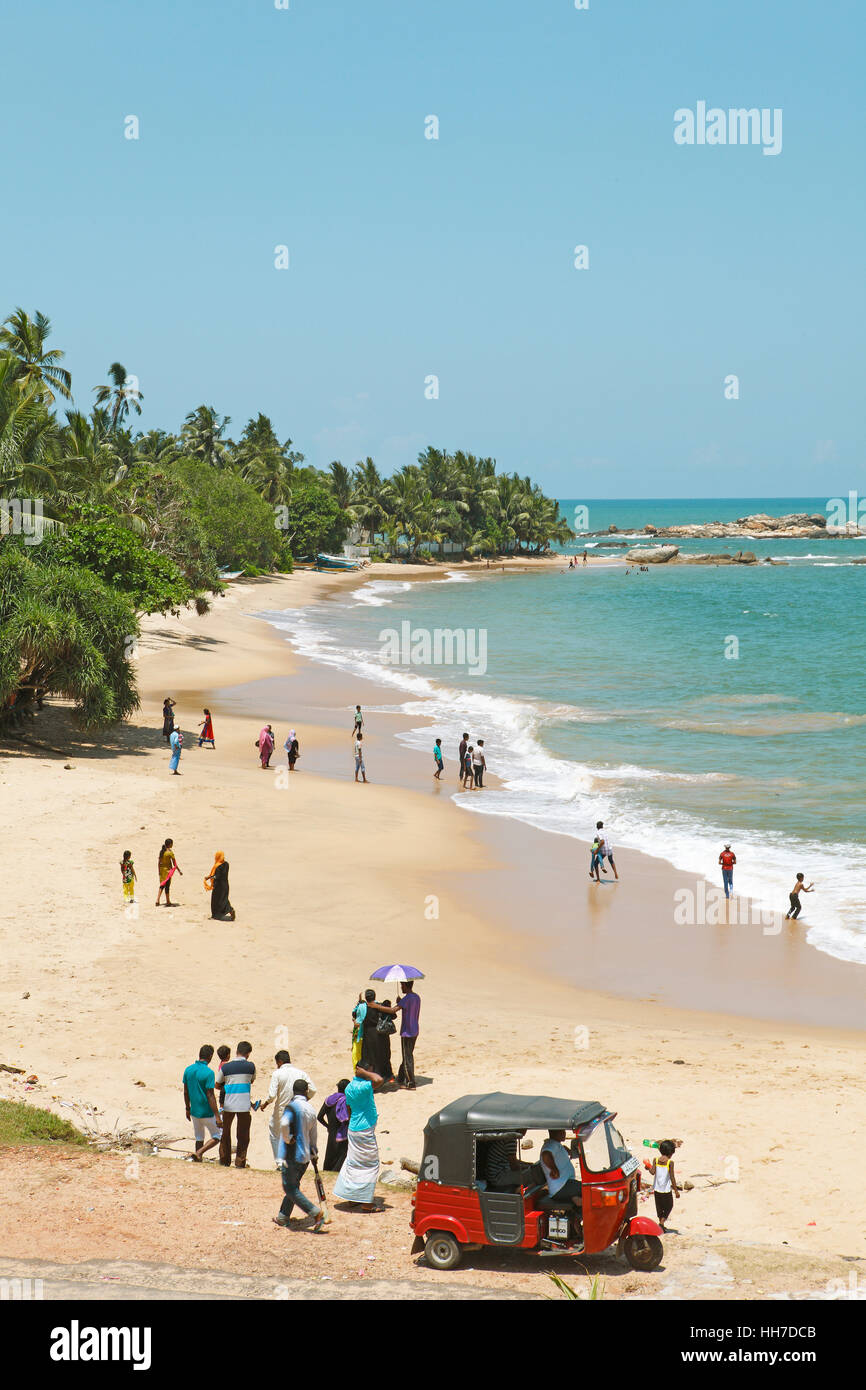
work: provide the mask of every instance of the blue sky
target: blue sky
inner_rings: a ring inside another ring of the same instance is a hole
[[[318,466],[372,455],[386,472],[412,461],[427,442],[491,455],[562,496],[780,496],[865,491],[863,408],[864,247],[862,65],[866,20],[855,1],[731,0],[725,5],[598,0],[578,12],[571,0],[292,0],[286,12],[269,0],[41,1],[4,15],[3,313],[18,304],[50,314],[81,405],[115,358],[138,376],[145,399],[141,427],[178,428],[186,412],[204,401],[231,416],[234,436],[259,409]],[[755,147],[678,147],[673,139],[675,109],[707,105],[783,109],[783,152],[770,158]],[[573,269],[574,245],[589,246],[589,270]],[[274,246],[289,246],[290,270],[274,269]],[[738,374],[740,399],[724,399],[724,377]],[[125,116],[139,117],[140,139],[124,139]],[[425,116],[439,117],[439,140],[424,139]],[[439,376],[439,400],[424,399],[427,375]]]

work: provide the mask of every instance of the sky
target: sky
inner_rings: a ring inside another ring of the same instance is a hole
[[[185,414],[204,402],[230,417],[234,438],[259,410],[318,467],[372,456],[384,473],[410,463],[429,444],[491,456],[562,497],[828,496],[866,489],[864,459],[864,117],[861,96],[866,13],[858,0],[729,0],[723,7],[700,0],[590,0],[586,10],[567,0],[294,0],[146,0],[46,0],[6,9],[4,37],[0,314],[19,306],[48,313],[83,409],[115,359],[137,376],[144,399],[140,427],[178,430]],[[698,107],[781,109],[782,150],[766,156],[760,145],[676,144],[674,113]],[[575,246],[588,247],[588,267],[575,269]],[[288,269],[276,268],[277,247],[288,248]]]

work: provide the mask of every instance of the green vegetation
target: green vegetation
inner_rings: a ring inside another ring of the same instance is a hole
[[[25,1103],[0,1100],[0,1146],[9,1145],[52,1143],[60,1142],[86,1147],[88,1142],[85,1136],[71,1124],[51,1112]]]
[[[335,460],[326,472],[307,466],[290,438],[281,442],[266,414],[249,420],[236,443],[227,435],[230,419],[204,404],[188,413],[177,435],[157,429],[132,433],[144,399],[136,380],[117,359],[111,363],[88,414],[76,408],[63,350],[48,346],[52,323],[43,313],[16,308],[0,328],[0,724],[18,721],[52,693],[72,698],[84,723],[97,727],[127,716],[137,703],[130,658],[140,614],[176,611],[190,602],[205,611],[211,595],[222,591],[220,570],[255,574],[292,571],[293,559],[339,549],[350,534],[390,559],[455,555],[537,554],[572,535],[553,501],[525,476],[496,474],[495,460],[430,448],[389,478],[383,478],[371,457],[350,468]]]

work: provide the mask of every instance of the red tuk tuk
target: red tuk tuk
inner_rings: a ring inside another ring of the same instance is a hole
[[[415,1236],[413,1252],[424,1249],[427,1263],[443,1271],[457,1266],[464,1251],[497,1245],[535,1251],[540,1255],[599,1254],[615,1244],[634,1270],[656,1270],[663,1256],[662,1229],[653,1219],[636,1214],[641,1169],[614,1124],[615,1114],[598,1103],[495,1093],[460,1097],[430,1118],[424,1132],[424,1150],[411,1220]],[[550,1197],[539,1165],[519,1164],[520,1142],[529,1129],[572,1132],[571,1154],[581,1190],[575,1201]],[[486,1169],[493,1142],[506,1140],[514,1155],[516,1180],[513,1190],[497,1190]]]

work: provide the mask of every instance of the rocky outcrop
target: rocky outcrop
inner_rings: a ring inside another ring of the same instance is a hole
[[[766,539],[783,538],[824,539],[859,535],[859,529],[849,525],[842,527],[828,527],[824,515],[799,513],[776,517],[761,513],[742,517],[732,522],[715,522],[683,525],[659,528],[648,526],[644,528],[647,535],[665,538],[737,538]]]
[[[727,553],[696,552],[694,553],[682,553],[678,555],[676,563],[685,564],[701,564],[705,565],[718,564],[730,565],[733,557]]]
[[[660,564],[669,562],[679,554],[679,547],[672,546],[638,547],[627,550],[625,558],[628,563],[637,564]]]

